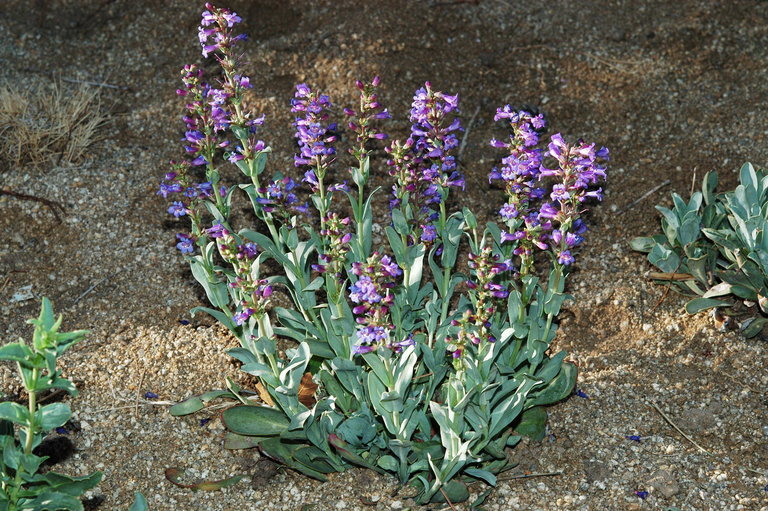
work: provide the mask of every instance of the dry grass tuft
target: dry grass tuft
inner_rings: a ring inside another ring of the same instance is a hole
[[[15,167],[69,164],[77,162],[83,158],[88,147],[95,142],[104,138],[102,127],[107,123],[108,115],[103,107],[98,89],[83,87],[67,91],[58,83],[48,89],[38,88],[23,90],[6,85],[0,87],[0,173]]]

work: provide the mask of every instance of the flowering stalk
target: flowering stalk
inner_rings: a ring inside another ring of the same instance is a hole
[[[441,257],[442,284],[438,286],[442,301],[441,323],[447,318],[451,294],[451,269],[454,265],[460,235],[456,237],[459,222],[449,226],[446,204],[450,187],[464,187],[464,178],[456,169],[455,157],[451,153],[459,144],[456,133],[462,129],[458,117],[450,117],[458,112],[458,97],[433,90],[430,83],[426,82],[424,87],[416,91],[410,113],[411,135],[405,142],[395,141],[386,149],[390,156],[388,162],[390,175],[394,177],[393,198],[390,203],[394,224],[400,235],[403,247],[420,243]],[[405,264],[405,282],[411,284],[410,264]],[[405,225],[398,228],[398,222]]]
[[[497,282],[497,276],[514,270],[510,261],[500,261],[500,255],[493,253],[490,244],[485,244],[477,254],[469,253],[469,264],[474,278],[465,282],[470,291],[471,308],[467,309],[460,318],[451,322],[454,327],[458,327],[458,332],[454,338],[450,338],[448,348],[457,370],[461,369],[461,363],[458,359],[462,357],[467,346],[471,344],[477,347],[485,342],[493,343],[498,341],[491,332],[492,319],[498,308],[509,295],[507,285],[503,282]]]
[[[312,199],[320,215],[322,229],[329,209],[329,198],[324,180],[330,165],[334,158],[336,151],[333,145],[337,137],[330,132],[336,129],[336,124],[326,124],[328,117],[327,110],[332,106],[328,96],[311,90],[305,83],[296,86],[295,96],[291,103],[291,112],[304,115],[296,118],[294,125],[296,129],[295,135],[300,147],[300,153],[294,156],[295,167],[310,167],[305,171],[303,182],[308,183],[312,191]]]
[[[375,252],[364,262],[355,262],[352,266],[352,273],[358,277],[357,281],[349,287],[349,299],[356,304],[351,311],[357,316],[357,323],[364,326],[356,331],[357,342],[353,348],[353,353],[360,354],[373,352],[380,346],[384,346],[395,351],[400,351],[406,346],[412,344],[412,339],[390,342],[391,337],[390,333],[393,328],[389,313],[389,309],[394,299],[391,289],[395,287],[395,279],[403,273],[400,267],[388,256]]]
[[[370,251],[370,245],[365,243],[369,238],[365,233],[364,229],[370,224],[372,212],[365,209],[365,187],[369,179],[370,167],[370,151],[368,147],[371,140],[383,140],[387,138],[386,134],[379,131],[371,125],[373,120],[386,119],[392,118],[389,112],[378,102],[378,95],[376,91],[380,83],[380,78],[376,75],[370,83],[356,82],[356,86],[360,92],[360,98],[358,110],[345,107],[344,112],[350,119],[348,126],[351,131],[356,134],[356,145],[348,150],[358,162],[357,168],[350,168],[353,182],[357,185],[357,200],[352,202],[353,206],[353,214],[357,230],[356,242],[357,248],[356,254],[358,258],[366,258]]]

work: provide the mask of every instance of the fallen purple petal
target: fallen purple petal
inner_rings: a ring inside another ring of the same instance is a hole
[[[149,391],[144,394],[145,399],[156,399],[159,397],[158,394],[157,394],[153,392]]]
[[[628,440],[634,441],[640,443],[641,441],[641,437],[638,435],[628,435],[624,437]]]
[[[190,324],[190,321],[185,319],[180,319],[179,322],[181,325],[185,325],[185,326]]]
[[[648,497],[649,493],[646,491],[637,491],[637,490],[633,492],[635,495],[644,500]]]
[[[210,418],[204,418],[200,420],[200,426],[203,427],[208,424],[211,420]]]
[[[57,427],[55,430],[57,434],[68,435],[69,433],[69,432],[66,428],[62,427]]]
[[[581,398],[585,399],[589,399],[589,396],[581,390],[579,388],[577,391],[576,389],[575,395]]]

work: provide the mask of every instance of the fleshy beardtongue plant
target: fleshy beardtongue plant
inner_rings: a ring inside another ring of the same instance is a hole
[[[496,475],[514,466],[505,452],[525,435],[542,438],[547,416],[545,407],[571,394],[577,372],[564,353],[547,353],[557,329],[556,318],[565,299],[564,284],[586,229],[583,219],[587,200],[602,198],[595,185],[604,179],[608,151],[583,142],[569,144],[558,133],[542,148],[543,116],[501,107],[494,118],[504,123],[510,135],[490,144],[506,153],[488,181],[501,183],[505,199],[499,210],[501,225],[489,221],[483,230],[470,210],[449,212],[450,193],[465,187],[455,156],[461,127],[458,96],[436,91],[429,82],[416,92],[410,113],[410,136],[387,144],[386,172],[392,179],[390,196],[370,185],[371,174],[385,175],[372,158],[373,147],[387,138],[379,126],[391,115],[379,102],[379,77],[368,83],[357,82],[360,104],[343,110],[350,147],[343,151],[337,134],[343,129],[332,119],[330,98],[301,83],[291,103],[299,151],[293,159],[309,198],[292,177],[278,173],[270,180],[265,178],[269,148],[257,135],[265,119],[248,108],[245,95],[251,81],[240,72],[239,53],[233,49],[244,37],[233,32],[240,19],[235,13],[206,4],[199,35],[204,57],[216,58],[222,73],[213,86],[195,65],[183,70],[187,159],[173,163],[158,192],[172,202],[168,214],[190,220],[190,230],[177,234],[177,244],[213,307],[196,308],[214,316],[236,336],[241,346],[228,352],[242,363],[242,370],[259,378],[259,399],[228,380],[226,389],[193,397],[171,409],[176,416],[195,412],[217,397],[240,402],[223,413],[227,448],[254,447],[301,473],[324,481],[327,474],[359,466],[394,475],[414,490],[418,503],[467,500],[470,482],[496,483]],[[236,228],[231,223],[232,198],[245,193],[260,224],[256,229]],[[380,198],[391,214],[384,246],[374,246],[372,235],[374,201]],[[222,172],[230,162],[248,179],[232,187]],[[535,260],[548,259],[550,269],[546,285],[535,273]],[[468,250],[469,268],[463,273],[455,268],[460,251]],[[291,298],[292,309],[272,305],[274,292]],[[332,180],[339,165],[348,167],[350,184]],[[283,270],[283,274],[263,276],[270,260]]]

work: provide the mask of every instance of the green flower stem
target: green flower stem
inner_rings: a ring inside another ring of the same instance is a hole
[[[365,249],[363,226],[364,208],[364,184],[358,184],[357,205],[357,209],[355,212],[355,221],[356,225],[358,249],[362,259],[367,257]],[[360,165],[361,173],[363,164],[361,160]]]
[[[34,439],[36,433],[35,414],[37,406],[37,393],[33,389],[37,388],[37,384],[39,377],[39,368],[33,368],[30,380],[23,379],[23,384],[29,395],[28,402],[28,418],[26,424],[22,428],[26,434],[24,449],[24,454],[28,455],[32,454]],[[16,511],[20,493],[26,472],[22,463],[19,463],[9,494],[10,498],[9,511]],[[21,364],[17,363],[19,369],[19,373],[24,374],[21,370]]]
[[[32,447],[36,431],[35,416],[37,404],[37,393],[34,389],[36,388],[39,377],[39,369],[35,368],[32,371],[31,383],[26,387],[29,397],[28,402],[29,420],[25,429],[27,434],[25,443],[24,452],[28,455],[32,453]]]
[[[410,278],[410,265],[400,265],[403,266],[403,286],[408,289],[408,285]],[[406,254],[408,250],[407,236],[401,233],[400,237],[402,245],[405,248]]]
[[[223,199],[218,191],[218,185],[220,181],[220,175],[213,164],[214,152],[212,149],[208,149],[205,153],[205,159],[209,162],[206,168],[206,179],[210,180],[217,209],[222,212],[226,212],[225,203],[224,205]],[[229,215],[224,214],[225,217]]]
[[[443,269],[443,284],[440,290],[442,300],[441,315],[439,324],[442,325],[445,321],[448,315],[448,310],[450,303],[448,294],[450,289],[451,268],[444,266]],[[440,214],[439,223],[441,235],[444,235],[447,220],[447,216],[445,203],[447,199],[447,189],[445,190],[440,190],[445,192],[445,199],[440,202]],[[445,245],[445,240],[442,241]]]
[[[443,272],[443,289],[441,289],[442,299],[441,315],[439,324],[443,324],[447,317],[448,313],[448,309],[450,302],[448,295],[450,287],[451,273],[451,268],[447,267],[444,267]]]

